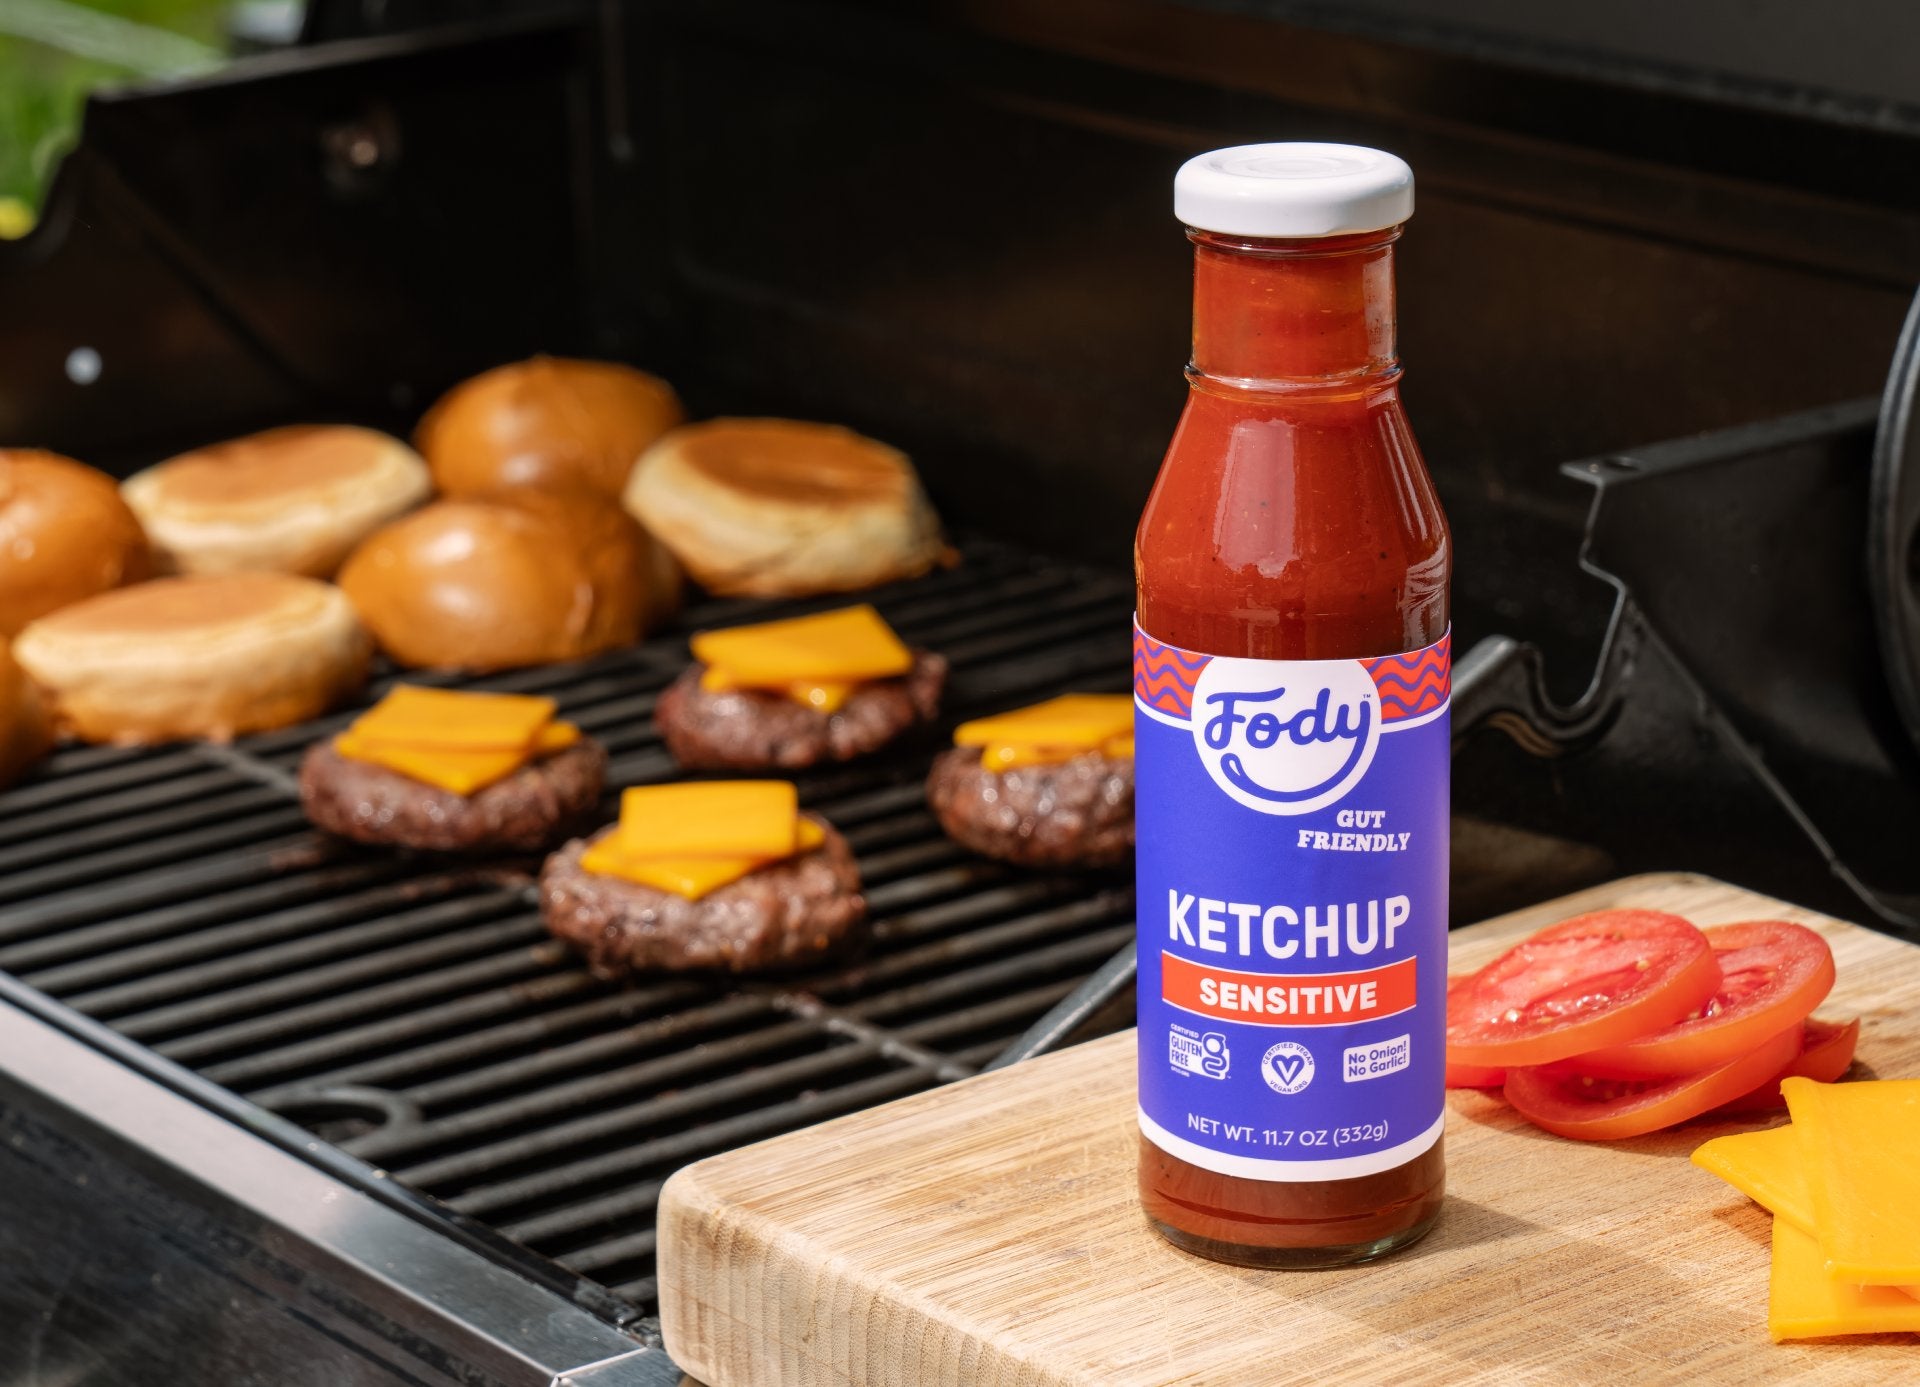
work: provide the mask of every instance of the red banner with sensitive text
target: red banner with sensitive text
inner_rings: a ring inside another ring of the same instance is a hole
[[[1338,1025],[1383,1018],[1413,1008],[1416,998],[1415,959],[1408,958],[1373,969],[1339,974],[1283,975],[1224,970],[1192,962],[1162,951],[1162,997],[1167,1003],[1193,1014],[1248,1024],[1292,1027]]]

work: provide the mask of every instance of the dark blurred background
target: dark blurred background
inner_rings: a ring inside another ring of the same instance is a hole
[[[294,409],[407,423],[430,394],[468,371],[539,346],[628,356],[663,369],[701,409],[779,409],[847,420],[914,448],[952,511],[1014,536],[1123,561],[1130,526],[1180,400],[1188,255],[1168,209],[1171,170],[1196,149],[1259,138],[1378,142],[1410,158],[1421,194],[1401,263],[1408,403],[1462,537],[1462,576],[1505,573],[1571,532],[1585,499],[1553,474],[1563,460],[1874,392],[1920,263],[1920,10],[1891,0],[1814,9],[1784,1],[1560,7],[1478,0],[1381,0],[1365,5],[1129,0],[574,4],[380,0],[310,6],[15,0],[0,12],[6,116],[0,185],[14,229],[41,204],[88,87],[102,86],[65,215],[56,196],[36,256],[76,262],[45,322],[64,329],[0,389],[0,428],[12,442],[52,442],[107,465]],[[182,281],[181,303],[112,303],[142,383],[83,335],[105,271],[79,242],[114,232]],[[525,27],[484,61],[435,62],[454,38],[519,14]],[[275,91],[243,96],[233,77],[298,57],[306,71]],[[66,379],[70,348],[91,345],[106,365],[89,388]],[[381,63],[329,73],[328,52],[395,55]],[[184,73],[171,97],[123,93]],[[1504,576],[1480,595],[1497,615],[1511,592]]]

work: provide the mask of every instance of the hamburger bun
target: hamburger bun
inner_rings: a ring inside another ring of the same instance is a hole
[[[925,573],[944,553],[939,524],[907,456],[893,448],[839,426],[777,419],[719,419],[671,431],[643,455],[626,488],[625,504],[678,558],[693,578],[711,592],[724,595],[799,596],[852,590]]]
[[[654,602],[651,547],[640,527],[607,500],[577,492],[441,500],[374,533],[348,559],[338,580],[384,652],[406,666],[484,671],[577,659],[637,641]]]
[[[628,635],[624,603],[609,600],[606,639],[611,647],[630,644],[676,615],[684,598],[685,576],[676,558],[622,507],[597,494],[578,489],[556,490],[509,488],[482,498],[522,509],[560,526],[571,537],[570,546],[586,565],[597,591],[609,594],[638,592],[638,623]]]
[[[37,688],[18,666],[7,643],[0,640],[0,788],[11,783],[49,748],[53,740],[51,720]]]
[[[359,427],[302,425],[278,428],[182,454],[137,474],[122,485],[123,496],[145,526],[163,569],[181,573],[270,571],[330,578],[353,547],[374,528],[426,500],[432,486],[424,463],[407,445],[385,434]]]
[[[415,440],[442,494],[466,497],[511,487],[582,488],[616,500],[639,454],[686,416],[672,387],[653,375],[615,363],[538,356],[492,369],[457,385],[431,407],[416,429]]]
[[[252,573],[162,578],[88,599],[29,625],[14,644],[14,656],[51,699],[56,724],[89,742],[144,743],[184,737],[225,738],[291,724],[320,714],[360,687],[366,674],[370,645],[343,593],[328,584],[292,575]]]
[[[0,636],[11,637],[35,619],[80,600],[147,576],[151,566],[146,536],[111,477],[71,460],[42,450],[0,450]]]

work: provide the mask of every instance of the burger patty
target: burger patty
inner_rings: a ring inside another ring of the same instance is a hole
[[[1063,762],[1022,766],[998,772],[983,769],[979,748],[953,748],[936,759],[927,784],[929,803],[945,831],[958,842],[986,856],[1031,867],[1107,866],[1124,861],[1134,846],[1134,762],[1091,753]]]
[[[428,851],[539,850],[578,827],[595,812],[604,786],[608,755],[598,742],[585,737],[572,745],[529,762],[506,777],[465,796],[422,782],[385,767],[342,756],[328,739],[308,749],[299,776],[302,806],[309,820],[325,831],[364,843],[405,846]]]
[[[549,857],[541,873],[541,914],[550,931],[583,952],[596,975],[616,979],[641,970],[719,969],[735,973],[784,968],[817,961],[862,936],[867,911],[856,864],[844,837],[816,817],[826,832],[824,844],[808,853],[764,867],[695,900],[616,877],[585,872],[579,860],[590,843],[614,831],[611,827],[589,840],[573,840]]]
[[[944,656],[915,650],[913,667],[903,676],[859,685],[839,710],[828,714],[777,693],[757,690],[714,692],[700,687],[707,666],[695,663],[660,695],[655,717],[665,743],[680,764],[689,768],[804,768],[830,761],[844,761],[878,750],[904,733],[936,718],[948,671]]]

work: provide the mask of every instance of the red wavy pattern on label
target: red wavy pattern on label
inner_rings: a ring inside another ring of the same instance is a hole
[[[1439,641],[1423,651],[1362,661],[1379,690],[1383,724],[1421,716],[1443,706],[1451,697],[1451,631]]]
[[[1136,625],[1134,629],[1133,660],[1134,693],[1137,699],[1157,711],[1181,719],[1190,718],[1193,689],[1211,657],[1184,651],[1155,640]]]

